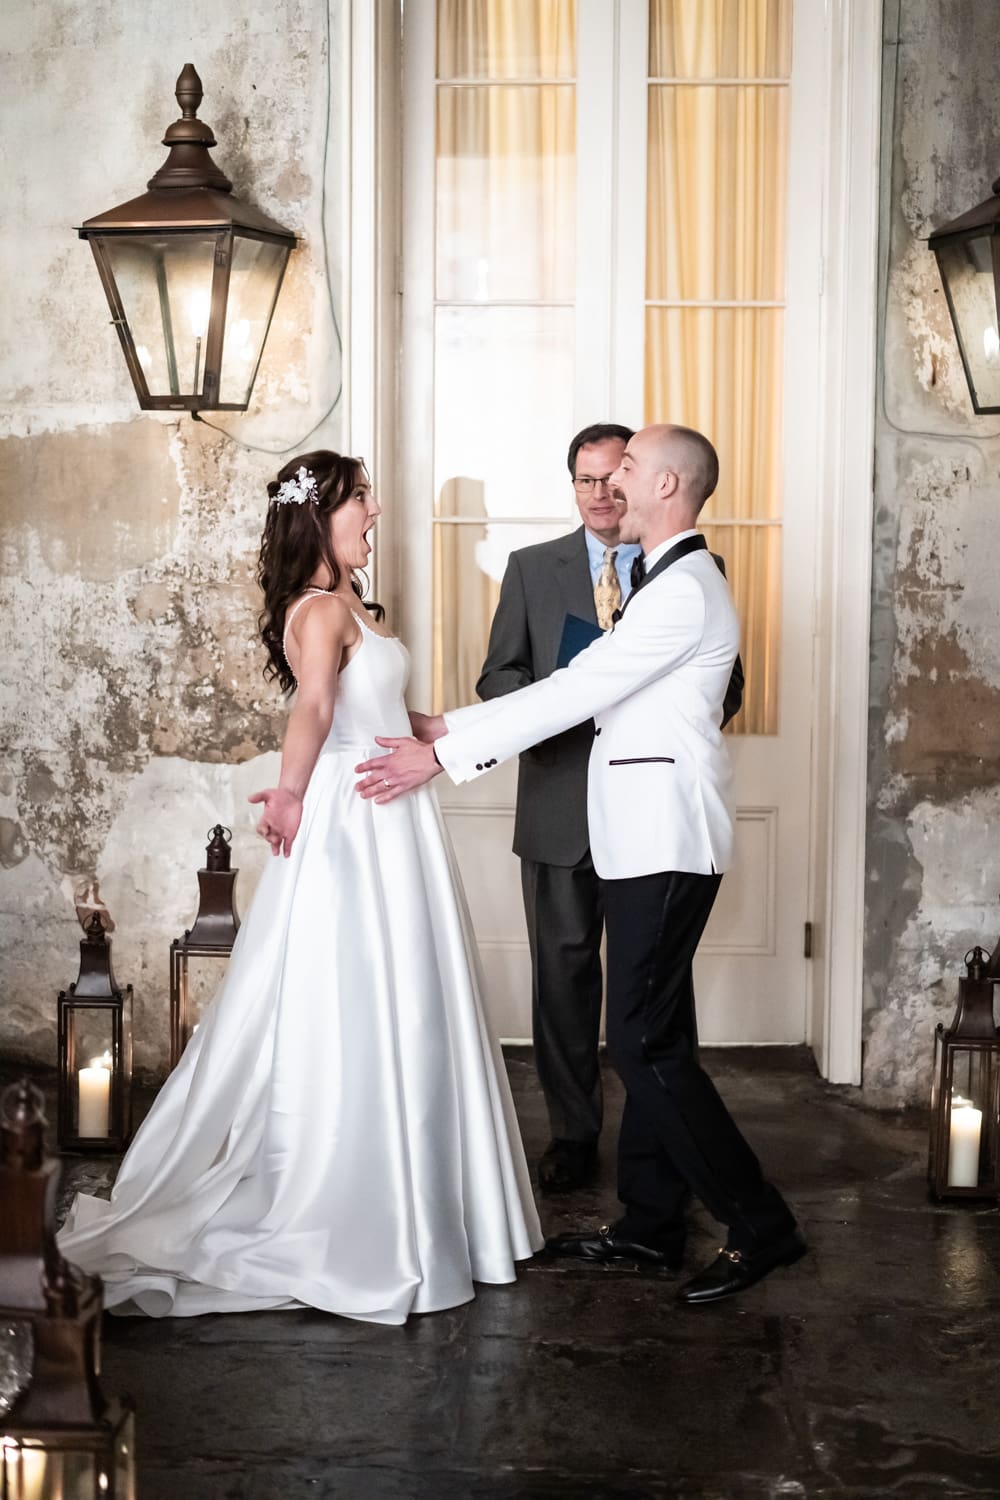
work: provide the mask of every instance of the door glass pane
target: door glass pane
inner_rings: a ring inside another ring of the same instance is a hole
[[[438,89],[437,128],[437,295],[440,299],[484,302],[494,299],[572,300],[574,288],[575,136],[575,92],[572,86],[551,85],[532,87],[442,87]]]
[[[779,301],[783,298],[787,128],[787,92],[784,88],[651,86],[649,91],[648,146],[647,298],[659,300]]]
[[[779,518],[781,513],[781,383],[784,313],[781,309],[649,308],[646,315],[646,422],[670,421],[694,427],[710,438],[720,455],[719,488],[710,503],[713,518]]]
[[[790,72],[792,0],[669,0],[650,0],[649,74],[655,78],[788,77]]]
[[[558,517],[569,514],[573,495],[567,484],[562,435],[572,432],[574,313],[572,308],[438,307],[436,314],[435,367],[435,514],[439,516]]]
[[[528,526],[509,524],[458,525],[443,523],[434,526],[433,579],[433,712],[437,712],[476,701],[476,685],[485,659],[491,623],[499,597],[500,585],[511,551],[533,543],[545,541],[568,532],[571,523]]]
[[[701,525],[710,549],[723,557],[740,619],[742,656],[745,673],[744,705],[727,732],[757,735],[778,733],[778,687],[781,599],[781,526],[730,526],[708,522]]]
[[[746,675],[745,708],[732,727],[737,734],[777,733],[780,629],[783,365],[788,116],[792,0],[650,0],[649,79],[678,79],[671,85],[651,81],[648,90],[647,258],[645,376],[645,420],[678,422],[704,431],[720,453],[720,484],[705,516],[705,533],[722,536],[742,629]]]
[[[435,709],[473,701],[509,551],[569,530],[575,513],[564,465],[564,444],[573,429],[576,176],[575,0],[438,0],[435,217],[433,569],[433,698]]]
[[[437,73],[438,79],[469,78],[496,79],[571,78],[575,70],[576,0],[438,0]]]

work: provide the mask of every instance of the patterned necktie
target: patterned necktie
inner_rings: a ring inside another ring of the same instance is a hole
[[[621,587],[615,563],[618,551],[610,546],[605,548],[601,573],[594,587],[594,597],[598,623],[603,632],[609,630],[613,622],[613,615],[621,603]]]

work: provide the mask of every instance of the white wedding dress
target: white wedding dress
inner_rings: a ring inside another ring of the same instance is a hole
[[[433,791],[426,788],[382,806],[359,797],[354,766],[375,752],[374,735],[410,733],[403,697],[409,661],[403,644],[363,626],[363,641],[340,675],[334,720],[307,790],[301,827],[289,858],[270,858],[239,933],[225,979],[123,1161],[110,1201],[78,1195],[57,1241],[66,1258],[104,1280],[106,1307],[158,1316],[302,1307],[383,1323],[461,1304],[474,1296],[473,1282],[506,1283],[543,1242],[502,1058],[483,1021],[477,953],[457,869]]]

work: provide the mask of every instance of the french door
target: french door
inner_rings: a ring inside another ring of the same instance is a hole
[[[816,600],[814,554],[822,495],[816,472],[821,205],[814,159],[822,129],[822,8],[794,0],[405,0],[402,42],[402,308],[396,569],[402,632],[413,656],[412,707],[441,709],[472,700],[501,579],[511,549],[570,531],[578,522],[564,456],[573,432],[593,421],[686,423],[707,433],[719,449],[723,479],[703,518],[710,547],[724,555],[741,617],[748,697],[729,740],[736,774],[737,852],[701,948],[697,975],[701,1034],[705,1043],[798,1043],[807,1038],[807,960],[803,953],[810,884],[810,740]],[[506,766],[464,788],[436,782],[462,870],[485,967],[492,1024],[507,1039],[530,1035],[530,974],[517,863],[510,851],[516,767]]]

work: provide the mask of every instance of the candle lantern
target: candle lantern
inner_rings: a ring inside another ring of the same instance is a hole
[[[1000,177],[993,184],[993,196],[931,234],[928,243],[935,254],[959,348],[974,411],[979,414],[1000,412],[1000,249]]]
[[[1000,1198],[1000,1035],[994,1021],[994,982],[988,977],[989,958],[979,946],[966,955],[967,975],[960,979],[957,1011],[950,1027],[937,1026],[931,1100],[931,1131],[928,1175],[931,1191],[936,1198]]]
[[[196,117],[204,92],[194,66],[187,63],[178,78],[176,96],[183,116],[168,128],[162,143],[170,148],[167,161],[149,181],[147,194],[87,220],[77,232],[90,243],[141,409],[246,411],[295,234],[232,195],[232,184],[208,154],[217,145],[211,128]]]
[[[78,980],[58,995],[58,1040],[59,1056],[58,1137],[60,1150],[119,1153],[124,1150],[131,1133],[132,1034],[133,992],[131,984],[123,989],[116,983],[111,962],[111,945],[98,912],[94,913],[85,927]]]
[[[175,1067],[191,1035],[190,996],[188,963],[191,957],[226,957],[231,953],[240,925],[235,898],[235,884],[239,871],[231,867],[231,831],[218,823],[209,832],[205,867],[198,871],[199,891],[199,909],[193,926],[172,942],[170,950],[170,1012],[171,1068]]]
[[[129,1404],[106,1400],[98,1384],[102,1301],[100,1279],[88,1277],[60,1257],[55,1242],[55,1197],[59,1168],[44,1156],[44,1113],[41,1093],[25,1080],[7,1088],[0,1098],[0,1181],[5,1211],[0,1222],[0,1317],[7,1329],[29,1334],[19,1341],[20,1363],[4,1387],[0,1436],[0,1498],[11,1500],[135,1500],[133,1414]]]

